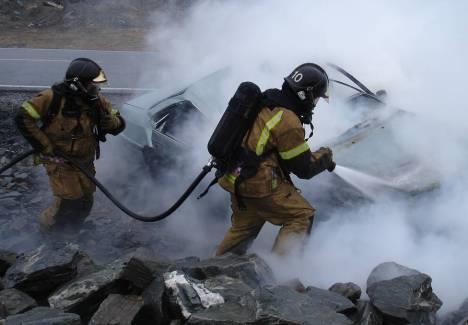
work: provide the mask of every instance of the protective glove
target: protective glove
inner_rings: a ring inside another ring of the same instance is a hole
[[[121,120],[116,115],[112,114],[105,114],[105,115],[101,117],[100,124],[101,129],[106,132],[114,130],[120,127],[121,125]]]
[[[65,162],[63,158],[62,158],[58,155],[59,151],[51,144],[49,144],[43,148],[39,153],[39,154],[34,157],[34,163],[37,165],[46,162],[56,163],[58,164],[63,163]]]
[[[335,169],[336,165],[336,164],[333,160],[333,153],[331,149],[327,147],[322,147],[317,151],[316,152],[320,157],[319,159],[323,168],[329,170],[327,171],[331,172]]]

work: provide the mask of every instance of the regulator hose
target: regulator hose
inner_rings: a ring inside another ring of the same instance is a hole
[[[144,222],[155,222],[160,221],[166,218],[179,208],[188,197],[203,179],[212,169],[215,166],[212,160],[205,165],[200,173],[178,200],[167,210],[159,215],[151,216],[142,216],[130,210],[120,202],[108,191],[104,185],[100,183],[90,171],[72,158],[62,153],[57,152],[56,156],[62,158],[78,169],[84,174],[103,192],[105,196],[123,212],[132,218]],[[15,158],[5,166],[0,169],[0,174],[26,158],[35,152],[35,150],[30,150],[20,155]]]

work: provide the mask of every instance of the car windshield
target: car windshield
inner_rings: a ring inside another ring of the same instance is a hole
[[[163,109],[158,112],[153,116],[152,125],[154,130],[179,140],[178,138],[183,135],[182,131],[186,122],[199,114],[198,110],[190,101],[184,100],[171,105]]]

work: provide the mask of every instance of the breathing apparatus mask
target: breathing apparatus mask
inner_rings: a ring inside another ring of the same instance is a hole
[[[71,62],[66,72],[65,82],[72,93],[86,98],[92,101],[97,99],[100,90],[99,86],[107,82],[107,79],[105,74],[101,67],[95,62],[86,58],[78,58]]]
[[[66,96],[66,103],[61,113],[69,117],[79,117],[81,113],[79,106],[76,102],[77,97],[83,100],[92,107],[98,103],[100,89],[99,85],[106,83],[107,79],[105,74],[101,67],[95,62],[87,58],[79,58],[72,61],[67,69],[64,82],[68,96]]]

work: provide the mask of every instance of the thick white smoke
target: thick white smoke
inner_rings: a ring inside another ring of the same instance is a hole
[[[158,82],[181,85],[225,66],[233,66],[236,81],[251,80],[265,88],[280,87],[283,78],[295,66],[304,62],[333,62],[345,67],[373,90],[385,88],[392,104],[417,114],[422,119],[420,123],[402,125],[396,136],[400,143],[441,176],[441,188],[422,199],[409,202],[385,198],[368,207],[342,212],[326,222],[316,224],[304,258],[289,262],[287,269],[281,268],[281,263],[275,266],[281,278],[299,276],[305,283],[326,287],[337,281],[354,281],[365,288],[365,280],[371,269],[379,263],[392,260],[420,270],[432,276],[434,289],[444,302],[445,311],[454,309],[468,294],[467,260],[464,255],[468,242],[468,221],[465,217],[468,207],[465,165],[468,159],[464,130],[468,127],[466,108],[466,85],[468,66],[465,61],[468,56],[468,21],[465,17],[468,7],[467,1],[383,1],[359,0],[353,1],[299,0],[293,2],[271,0],[267,1],[202,1],[174,20],[172,12],[157,13],[154,33],[148,36],[149,46],[159,48],[163,63],[143,79],[150,80],[152,72]],[[228,196],[215,189],[214,199],[191,203],[169,221],[171,228],[179,232],[180,237],[192,239],[194,247],[208,247],[221,238],[229,222],[226,218],[224,227],[207,228],[213,223],[201,214],[210,212],[208,207],[199,207]],[[316,135],[311,142],[316,147],[352,125],[356,118],[332,98],[331,105],[320,103],[315,115]],[[205,146],[199,146],[192,157],[194,166],[201,166],[207,157]],[[212,130],[198,130],[193,132],[205,141]],[[267,234],[259,239],[269,245],[272,237]],[[314,180],[302,183],[300,187],[313,186]],[[235,88],[229,88],[224,97],[229,98]],[[212,253],[206,250],[200,255]]]

